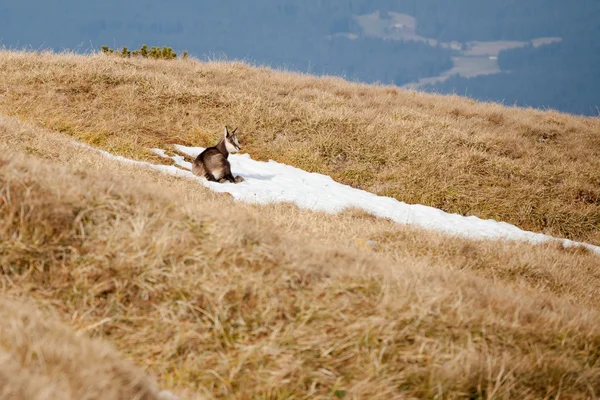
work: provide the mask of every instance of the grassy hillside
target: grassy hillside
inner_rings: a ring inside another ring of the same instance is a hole
[[[162,163],[146,148],[171,143],[202,145],[213,143],[225,123],[240,126],[244,149],[255,158],[271,158],[310,170],[333,174],[335,179],[382,194],[462,212],[508,220],[524,227],[599,244],[598,120],[476,103],[456,97],[441,97],[258,69],[238,64],[125,60],[107,56],[41,55],[0,52],[0,307],[0,362],[3,366],[1,398],[83,398],[83,393],[124,399],[157,397],[151,380],[122,359],[128,359],[185,398],[524,398],[595,398],[600,392],[600,258],[582,249],[565,249],[560,246],[463,240],[399,225],[352,209],[337,216],[304,210],[288,204],[252,206],[208,190],[192,181],[118,163],[75,144],[73,138],[120,155]],[[68,324],[69,328],[14,301],[34,302]]]
[[[589,398],[600,392],[600,327],[598,257],[578,249],[564,249],[558,246],[458,240],[399,225],[351,210],[337,216],[301,210],[291,205],[250,206],[209,191],[192,181],[117,163],[73,144],[67,136],[0,116],[0,255],[2,295],[30,299],[53,309],[74,328],[112,342],[126,356],[159,378],[160,387],[174,388],[186,398],[436,398]],[[145,155],[129,141],[131,155]],[[83,370],[92,359],[76,359]],[[57,366],[47,365],[50,377]]]
[[[328,174],[338,181],[410,203],[419,203],[438,207],[446,211],[505,221],[527,229],[600,245],[600,120],[557,113],[503,107],[495,104],[483,104],[454,96],[438,96],[400,90],[396,88],[352,84],[336,78],[318,78],[251,67],[240,63],[199,63],[192,60],[160,61],[125,59],[114,57],[16,53],[0,51],[0,112],[54,130],[66,133],[77,139],[121,155],[160,162],[145,148],[172,143],[205,145],[214,143],[224,124],[239,126],[244,148],[256,159],[272,159],[312,171]]]

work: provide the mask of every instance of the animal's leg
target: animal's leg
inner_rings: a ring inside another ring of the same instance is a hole
[[[228,172],[223,176],[225,177],[223,178],[232,183],[236,183],[235,179],[231,173],[230,171],[226,171]]]
[[[223,173],[223,180],[226,180],[232,183],[236,183],[235,180],[235,179],[232,174],[229,165],[228,165],[224,168]]]
[[[208,172],[205,175],[205,177],[208,181],[217,182],[217,181],[212,173]]]
[[[245,182],[243,181],[245,181],[243,177],[238,175],[238,176],[235,177],[235,183]]]

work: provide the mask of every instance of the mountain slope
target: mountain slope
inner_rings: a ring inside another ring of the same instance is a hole
[[[337,181],[409,203],[433,206],[448,212],[506,221],[524,229],[600,245],[600,180],[600,119],[484,104],[461,98],[402,91],[396,88],[353,84],[334,78],[318,78],[251,67],[240,63],[201,63],[193,61],[150,61],[100,56],[84,56],[1,52],[0,57],[0,112],[58,131],[113,153],[142,160],[162,161],[146,149],[172,143],[205,146],[215,141],[224,124],[240,126],[244,149],[258,160],[272,159],[310,171],[330,175]]]
[[[1,242],[0,263],[4,269],[2,294],[34,299],[55,309],[76,328],[82,328],[109,341],[150,372],[158,374],[162,386],[178,388],[182,394],[222,398],[287,398],[291,396],[364,398],[447,397],[510,397],[537,398],[561,396],[583,398],[600,391],[599,330],[597,257],[578,249],[458,240],[402,226],[355,211],[336,216],[300,210],[290,205],[249,206],[212,192],[190,181],[119,163],[77,146],[63,135],[0,117]],[[375,240],[375,249],[366,243]]]

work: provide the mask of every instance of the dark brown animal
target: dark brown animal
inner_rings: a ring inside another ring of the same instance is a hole
[[[234,153],[240,151],[240,146],[236,132],[237,128],[230,133],[226,126],[223,137],[216,146],[207,148],[201,153],[198,156],[193,163],[192,171],[195,175],[203,177],[210,181],[222,183],[226,181],[234,183],[244,182],[244,179],[240,176],[234,177],[231,172],[231,167],[228,159],[229,153]]]

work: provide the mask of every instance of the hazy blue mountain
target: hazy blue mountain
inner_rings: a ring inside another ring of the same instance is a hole
[[[103,46],[137,48],[143,44],[173,47],[177,51],[185,50],[198,58],[225,57],[318,74],[342,75],[349,79],[402,85],[453,72],[453,61],[470,62],[472,42],[524,41],[545,37],[561,38],[561,42],[538,47],[523,43],[521,48],[509,48],[494,55],[478,54],[483,66],[496,74],[471,77],[459,76],[421,86],[426,90],[466,93],[475,97],[595,115],[600,104],[600,80],[596,69],[600,36],[600,1],[516,0],[338,0],[334,1],[266,0],[249,1],[237,0],[206,1],[196,0],[83,1],[67,0],[5,0],[0,2],[0,44],[14,48],[32,48],[73,49],[83,52]],[[494,42],[475,47],[495,51]]]

